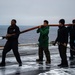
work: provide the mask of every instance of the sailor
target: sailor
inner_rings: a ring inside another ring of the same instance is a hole
[[[58,46],[59,52],[61,59],[61,64],[57,65],[60,67],[68,67],[67,55],[66,54],[67,50],[68,36],[67,28],[63,25],[65,25],[65,20],[64,19],[60,19],[59,21],[59,25],[58,34],[56,39],[54,43],[54,46],[58,41]]]
[[[74,50],[70,50],[70,60],[73,60],[75,57],[75,18],[72,22],[73,24],[72,25],[67,27],[68,32],[70,37],[70,48]]]
[[[20,31],[18,26],[16,24],[16,20],[14,19],[12,19],[11,24],[8,28],[6,37],[7,41],[4,47],[2,54],[2,60],[0,64],[0,66],[5,66],[6,65],[5,61],[6,55],[12,48],[12,50],[15,56],[17,61],[19,64],[19,66],[22,66],[22,62],[20,58],[20,55],[18,51],[18,40]]]
[[[46,20],[44,20],[44,25],[43,26],[39,26],[38,31],[37,29],[37,33],[40,33],[40,36],[38,42],[39,40],[39,48],[38,53],[39,59],[36,59],[36,61],[40,63],[41,62],[43,62],[43,51],[45,53],[46,59],[46,64],[50,64],[51,62],[50,54],[49,49],[48,45],[49,47],[48,42],[49,44],[49,36],[48,38],[49,30],[48,21]]]

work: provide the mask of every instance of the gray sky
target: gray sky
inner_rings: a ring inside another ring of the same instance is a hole
[[[66,19],[66,23],[71,23],[71,20],[75,18],[75,7],[74,9],[75,5],[75,0],[0,0],[0,25],[9,25],[11,20],[12,18],[13,20],[13,18],[17,20],[19,22],[16,24],[21,25],[38,25],[43,23],[41,22],[45,19],[50,20],[48,21],[52,24],[53,23],[58,23],[58,22],[60,18],[64,18]]]

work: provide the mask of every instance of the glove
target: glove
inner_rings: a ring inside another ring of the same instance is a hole
[[[51,41],[51,44],[55,46],[56,44],[56,42],[55,41]]]
[[[55,46],[56,44],[54,41],[53,45]]]

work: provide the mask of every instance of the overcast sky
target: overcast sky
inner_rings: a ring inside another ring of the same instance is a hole
[[[66,19],[66,23],[71,23],[71,20],[75,18],[75,0],[0,0],[0,25],[9,25],[11,20],[11,19],[15,19],[19,22],[16,24],[21,25],[38,25],[43,23],[41,22],[45,19],[49,20],[50,23],[58,23],[58,22],[60,18],[64,18]]]

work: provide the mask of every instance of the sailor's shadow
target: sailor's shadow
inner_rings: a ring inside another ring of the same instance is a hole
[[[44,73],[42,72],[50,71],[51,67],[50,65],[41,65],[43,66],[39,66],[38,69],[39,73]]]
[[[75,68],[75,60],[71,60],[73,61],[70,61],[70,66],[71,68]]]
[[[4,67],[0,68],[1,75],[6,75],[6,69],[7,68]]]
[[[21,67],[20,67],[18,68],[17,68],[15,73],[13,74],[16,75],[21,75]],[[11,75],[12,75],[12,74],[11,73]]]
[[[6,67],[2,67],[1,69],[0,67],[0,71],[1,75],[6,75],[8,72]],[[21,75],[21,68],[17,68],[15,73],[13,74],[16,75]],[[11,75],[13,75],[12,73]],[[9,75],[9,74],[8,73],[8,75]]]

